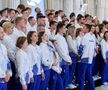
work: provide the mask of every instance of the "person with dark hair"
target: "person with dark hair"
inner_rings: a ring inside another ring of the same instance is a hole
[[[47,17],[49,22],[53,20],[54,18],[54,14],[53,13],[49,13]]]
[[[49,85],[50,76],[51,68],[53,64],[55,65],[52,61],[51,53],[49,48],[48,43],[49,39],[48,41],[48,35],[44,32],[39,32],[38,35],[38,43],[37,43],[40,47],[42,54],[42,59],[41,63],[42,61],[42,65],[45,75],[45,79],[41,82],[40,89],[38,90],[47,90],[47,89]]]
[[[55,21],[51,21],[49,22],[50,30],[51,34],[50,39],[52,38],[53,39],[55,35],[56,31],[57,22]]]
[[[76,29],[79,28],[83,28],[83,26],[85,23],[84,16],[83,16],[80,14],[78,14],[76,20],[77,18],[77,24],[75,25]]]
[[[7,85],[8,81],[9,83],[10,78],[12,75],[12,73],[10,61],[7,54],[7,49],[6,48],[2,43],[2,41],[4,37],[4,32],[2,27],[0,27],[0,90],[8,90]]]
[[[2,20],[8,20],[8,12],[9,8],[3,8],[5,9],[1,10]]]
[[[36,20],[33,16],[30,16],[28,19],[28,23],[29,21],[27,28],[27,32],[32,31],[37,31],[37,27]]]
[[[84,90],[84,85],[85,77],[87,79],[89,88],[91,90],[95,90],[95,87],[94,82],[92,76],[92,67],[93,57],[95,56],[96,44],[96,39],[94,37],[93,31],[91,27],[93,27],[91,25],[87,24],[86,23],[83,27],[83,31],[84,35],[82,39],[81,43],[79,47],[78,52],[81,58],[80,59],[78,62],[79,62],[78,65],[78,81],[79,87],[78,85],[79,90]]]
[[[40,25],[46,26],[44,25],[46,25],[45,20],[45,16],[41,15],[39,16],[38,16],[37,20],[37,24]]]
[[[28,8],[26,8],[21,11],[22,15],[22,18],[23,16],[26,20],[29,16]]]
[[[31,65],[30,59],[26,51],[28,45],[27,40],[27,38],[23,36],[18,38],[16,43],[16,47],[19,48],[19,49],[16,54],[16,63],[17,75],[16,73],[17,77],[16,78],[17,90],[28,90],[28,87],[29,83],[34,81],[33,78],[32,66]]]
[[[70,22],[74,27],[75,23],[75,14],[76,13],[72,12],[69,17],[70,18]]]
[[[8,12],[8,20],[12,22],[14,21],[15,17],[15,9],[9,9]]]
[[[44,80],[44,73],[42,67],[42,65],[41,60],[42,62],[41,58],[42,56],[41,49],[37,44],[38,40],[38,36],[36,32],[34,31],[30,31],[27,35],[28,44],[29,44],[27,48],[27,54],[28,54],[30,58],[30,62],[32,63],[33,71],[32,69],[33,72],[34,82],[31,82],[29,86],[29,90],[39,90],[41,82],[41,80]]]
[[[77,28],[76,31],[76,37],[77,47],[78,49],[81,43],[82,38],[84,35],[83,30],[82,32],[82,28]]]
[[[55,35],[55,40],[57,41],[59,49],[59,52],[58,52],[60,56],[62,59],[60,64],[62,68],[62,72],[63,86],[63,90],[65,90],[67,85],[68,85],[69,75],[68,77],[69,73],[69,65],[73,64],[72,63],[71,57],[69,55],[68,46],[66,40],[63,36],[65,33],[66,35],[66,28],[62,22],[59,22],[57,25],[57,29],[56,34],[58,35]]]
[[[26,8],[25,7],[23,4],[19,4],[17,7],[17,12],[18,10],[19,15],[21,15],[22,10]]]
[[[102,84],[106,86],[108,86],[108,71],[107,73],[108,67],[108,31],[105,31],[103,38],[103,40],[101,42],[101,49],[104,62],[103,60],[104,64],[104,66],[102,72]]]

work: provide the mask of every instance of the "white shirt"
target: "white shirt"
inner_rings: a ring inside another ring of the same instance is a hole
[[[32,67],[29,57],[26,52],[21,49],[19,49],[16,54],[16,62],[17,74],[20,79],[20,81],[22,85],[27,85],[25,84],[30,82],[30,77],[33,77]],[[29,74],[29,77],[26,77],[27,74]],[[25,78],[29,78],[27,80],[27,82]]]
[[[66,40],[63,36],[58,33],[55,37],[56,42],[57,40],[58,47],[58,51],[60,55],[60,57],[66,61],[66,62],[70,62],[71,60],[70,56],[69,55],[68,46]]]
[[[2,43],[6,46],[9,58],[14,62],[15,62],[15,57],[16,51],[16,47],[13,40],[9,35],[5,34],[2,42],[4,42]]]
[[[42,63],[44,66],[49,68],[50,69],[52,65],[53,61],[52,63],[51,56],[51,54],[49,49],[47,43],[43,43],[43,41],[40,45],[40,46],[42,53]],[[44,67],[43,69],[45,69]]]
[[[42,58],[42,53],[40,47],[38,45],[34,46],[31,44],[30,43],[27,49],[27,52],[30,58],[30,60],[32,64],[32,66],[37,65],[37,70],[38,68],[37,72],[37,76],[38,75],[42,73],[42,68],[41,63],[42,65],[41,60],[42,62],[41,58],[42,60],[41,56]]]
[[[16,42],[18,38],[18,37],[23,36],[27,37],[26,36],[26,34],[20,30],[19,30],[16,28],[14,28],[14,32],[13,33],[10,37],[13,39],[15,45],[16,43]]]
[[[83,48],[81,59],[81,62],[88,63],[88,64],[92,64],[94,53],[95,55],[96,43],[96,39],[94,38],[94,34],[88,33],[87,34],[86,33],[82,39],[81,44]],[[89,61],[85,61],[85,59],[87,60]]]
[[[27,33],[30,31],[36,31],[37,33],[37,25],[30,26],[32,25],[28,24],[27,27]]]
[[[103,57],[106,61],[106,57],[108,60],[108,41],[105,41],[104,38],[101,42],[101,46],[102,54]]]
[[[77,47],[78,49],[81,43],[82,37],[80,36],[79,35],[76,39],[77,45]]]
[[[67,42],[69,49],[69,51],[74,53],[77,54],[78,54],[77,48],[77,44],[76,39],[72,39],[72,38],[69,34],[67,37]]]
[[[7,55],[7,50],[5,46],[1,43],[0,44],[0,78],[5,78],[5,77],[8,73],[11,77],[12,75],[12,74],[10,62]],[[4,83],[3,81],[2,83]],[[0,82],[1,82],[1,81],[0,80]]]

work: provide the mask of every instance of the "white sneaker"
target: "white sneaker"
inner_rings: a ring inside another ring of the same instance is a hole
[[[97,75],[97,79],[101,79],[101,77]]]
[[[72,89],[77,88],[75,85],[71,84],[68,85],[69,89]]]
[[[104,86],[108,86],[108,82],[104,82],[103,84]]]
[[[93,76],[93,80],[95,81],[99,79],[98,78],[97,76]]]

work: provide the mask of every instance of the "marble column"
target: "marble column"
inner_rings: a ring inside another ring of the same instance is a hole
[[[76,15],[78,15],[80,11],[81,7],[81,3],[80,0],[74,0],[73,4],[74,3],[73,7],[74,5],[74,11]]]
[[[73,13],[73,0],[64,0],[63,5],[63,9],[66,15],[69,17],[69,16],[71,13],[72,11]]]
[[[108,20],[108,0],[105,0],[105,14],[104,12],[105,16],[104,14],[104,19]]]
[[[7,0],[0,0],[0,10],[8,7],[8,3]]]
[[[28,6],[27,1],[27,0],[20,0],[20,3],[26,5],[24,6]],[[31,0],[28,0],[29,1]]]
[[[48,8],[47,6],[48,9],[61,10],[59,9],[63,10],[63,0],[47,0],[47,1],[48,6],[47,4]]]
[[[95,0],[86,0],[87,5],[87,9],[86,13],[91,14],[89,15],[95,16],[95,10],[96,6],[95,8],[96,4],[95,6]]]
[[[100,21],[101,19],[101,21],[104,20],[105,12],[105,2],[106,4],[105,0],[97,0],[97,15]],[[107,1],[108,0],[106,0],[106,1]]]
[[[9,8],[14,8],[15,10],[20,3],[20,0],[8,0],[8,4]]]

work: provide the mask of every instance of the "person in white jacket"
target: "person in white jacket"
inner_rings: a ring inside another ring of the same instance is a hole
[[[72,89],[77,87],[75,86],[73,80],[74,82],[74,77],[76,68],[77,56],[79,56],[78,53],[77,45],[76,36],[76,31],[74,26],[69,26],[68,29],[66,36],[66,38],[69,50],[69,54],[72,60],[73,64],[69,66],[69,82],[68,86],[71,90]]]
[[[107,85],[108,87],[108,31],[105,31],[103,38],[104,38],[101,42],[101,49],[104,62],[104,65],[102,73],[102,81],[103,85]]]
[[[17,75],[18,79],[17,77],[17,82],[18,90],[26,90],[29,88],[27,87],[31,80],[32,83],[34,81],[33,78],[32,66],[28,55],[26,52],[27,47],[28,45],[26,37],[22,37],[24,36],[20,37],[19,37],[16,43],[16,45],[19,49],[16,54],[16,61]]]
[[[94,82],[92,76],[92,66],[93,58],[95,54],[96,44],[96,40],[95,40],[93,32],[92,33],[91,28],[92,26],[88,24],[85,24],[83,27],[83,31],[85,35],[83,36],[80,47],[79,46],[79,50],[78,50],[81,57],[80,61],[79,59],[78,68],[78,78],[79,90],[84,90],[84,85],[85,75],[88,82],[88,85],[90,90],[95,90]]]
[[[30,83],[29,90],[39,90],[40,84],[41,84],[41,80],[44,80],[44,73],[42,67],[42,55],[41,48],[36,44],[38,41],[38,36],[36,32],[37,31],[31,31],[29,32],[28,32],[27,36],[28,44],[29,44],[27,48],[27,54],[28,54],[30,58],[30,63],[31,61],[33,69],[32,72],[33,70],[34,83]]]
[[[66,29],[65,25],[61,22],[59,22],[57,26],[57,33],[56,31],[57,35],[55,35],[55,40],[57,41],[58,45],[59,49],[58,47],[58,52],[60,56],[62,59],[60,65],[62,68],[62,73],[63,85],[63,87],[64,85],[63,90],[65,90],[68,83],[69,75],[69,65],[73,64],[72,63],[71,57],[69,55],[68,46],[66,40],[63,35],[66,33]]]
[[[49,41],[48,36],[46,33],[47,32],[39,32],[38,37],[39,37],[38,44],[40,46],[42,53],[42,67],[44,71],[45,75],[45,79],[41,82],[40,90],[47,90],[48,86],[49,86],[50,74],[52,65],[54,64],[52,59],[51,56],[50,50],[48,44],[48,39]]]
[[[56,63],[52,65],[51,69],[51,73],[49,85],[49,90],[63,90],[63,81],[61,76],[62,68],[60,66],[61,59],[57,51],[58,45],[56,41],[56,40],[53,39],[49,41],[48,44],[49,48],[51,53],[52,61]]]
[[[3,28],[0,27],[0,90],[7,90],[7,83],[10,79],[10,78],[12,75],[11,67],[10,62],[8,58],[7,51],[6,47],[1,43],[1,40],[3,40],[4,34]]]
[[[15,66],[15,59],[16,51],[16,47],[14,43],[13,38],[10,37],[11,34],[12,36],[13,30],[14,25],[10,22],[4,22],[3,25],[2,24],[5,34],[4,32],[4,37],[2,41],[5,46],[6,46],[9,59],[10,59],[12,71],[13,74],[11,79],[10,80],[8,84],[8,89],[11,90],[13,90],[11,89],[15,87],[15,77],[14,79],[16,71],[14,70],[16,69]]]

